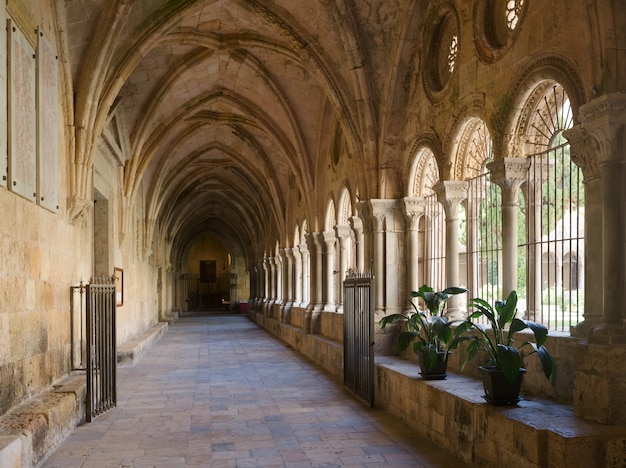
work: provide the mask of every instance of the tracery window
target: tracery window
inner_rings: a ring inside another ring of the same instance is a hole
[[[524,0],[508,0],[506,6],[506,22],[508,29],[512,31],[516,29],[520,20],[522,11],[524,4]]]
[[[457,58],[458,50],[458,39],[457,35],[452,35],[451,42],[449,47],[448,58],[448,69],[450,76],[454,71],[455,67]]]

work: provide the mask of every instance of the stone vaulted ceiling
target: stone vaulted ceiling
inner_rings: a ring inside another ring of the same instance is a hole
[[[373,152],[377,97],[389,86],[385,77],[363,71],[372,60],[384,65],[389,59],[391,35],[384,33],[386,23],[392,24],[405,13],[407,2],[343,0],[284,0],[270,1],[224,0],[65,0],[67,43],[75,97],[76,145],[76,172],[89,167],[98,139],[115,120],[124,140],[124,189],[126,198],[143,197],[148,231],[160,232],[182,247],[207,228],[222,240],[256,250],[271,248],[266,239],[287,237],[293,229],[295,199],[303,213],[321,215],[315,198],[326,189],[314,175],[326,164],[328,136],[338,124],[351,154]],[[361,178],[367,171],[360,162],[354,167]],[[79,179],[74,190],[78,198],[81,190]]]

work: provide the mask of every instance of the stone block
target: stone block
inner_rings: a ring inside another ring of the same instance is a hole
[[[0,467],[7,468],[21,468],[22,464],[22,456],[21,458],[22,444],[19,436],[0,436]]]

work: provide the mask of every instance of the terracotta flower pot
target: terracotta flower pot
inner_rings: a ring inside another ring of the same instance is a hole
[[[511,383],[502,371],[492,366],[481,366],[479,369],[482,379],[485,392],[484,398],[488,402],[495,405],[516,405],[520,400],[519,395],[523,376],[526,372],[525,368],[520,368],[517,378]]]

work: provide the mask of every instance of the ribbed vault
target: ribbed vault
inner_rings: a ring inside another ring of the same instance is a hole
[[[114,112],[128,148],[123,157],[123,200],[128,212],[136,199],[143,200],[147,242],[166,242],[173,257],[164,261],[174,264],[177,253],[210,226],[211,233],[228,245],[237,244],[247,260],[271,251],[277,242],[289,244],[294,227],[306,220],[313,228],[322,227],[329,182],[319,173],[327,168],[332,136],[339,138],[352,166],[347,169],[362,200],[382,195],[376,192],[399,190],[393,185],[379,186],[379,180],[394,181],[376,173],[395,152],[383,150],[377,122],[387,119],[376,107],[386,93],[394,93],[396,79],[405,67],[390,65],[391,75],[366,72],[371,60],[390,63],[408,55],[404,50],[389,58],[387,41],[396,40],[380,32],[409,12],[385,3],[365,9],[350,1],[283,1],[217,0],[136,1],[66,0],[68,72],[72,74],[76,97],[70,204],[70,215],[81,211],[80,200],[90,200],[90,179],[95,149]],[[376,17],[377,34],[361,29],[370,27],[359,19]],[[396,115],[389,125],[395,127],[404,117]]]

